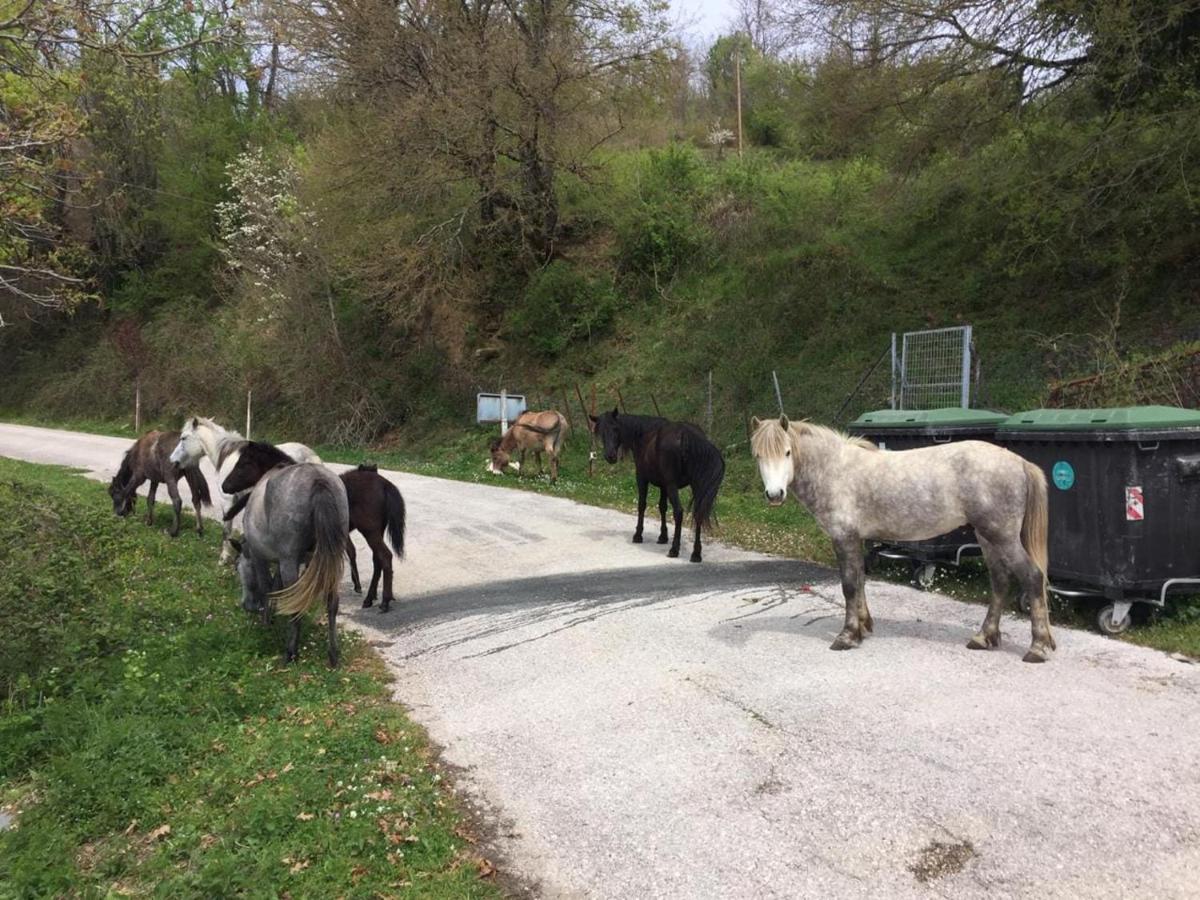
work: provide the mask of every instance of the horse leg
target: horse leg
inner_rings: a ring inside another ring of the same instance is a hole
[[[269,592],[273,587],[272,575],[270,565],[267,561],[256,556],[251,556],[253,577],[255,587],[252,599],[257,602],[257,606],[249,606],[245,607],[249,613],[259,613],[261,622],[265,625],[269,624],[270,612],[270,603]]]
[[[230,564],[233,560],[234,556],[230,540],[232,536],[233,524],[233,520],[228,520],[224,518],[224,513],[232,503],[223,505],[222,512],[222,547],[219,562],[221,564]]]
[[[339,598],[336,590],[331,593],[327,599],[328,643],[328,656],[329,664],[333,669],[338,666],[339,658],[336,620],[339,607]]]
[[[693,550],[690,558],[690,562],[697,563],[702,562],[702,529],[699,523],[694,523],[694,535]]]
[[[203,527],[202,508],[203,504],[199,502],[197,498],[193,498],[193,507],[196,520],[196,531],[198,535],[203,535]]]
[[[373,573],[369,596],[373,602],[376,594],[376,588],[382,574],[383,580],[383,595],[381,607],[381,613],[389,611],[391,603],[394,598],[392,592],[392,575],[391,552],[385,544],[382,533],[366,537],[373,553]]]
[[[679,557],[683,510],[679,495],[678,489],[672,485],[669,489],[669,498],[672,508],[674,520],[674,529],[672,543],[667,555],[670,559]]]
[[[300,564],[298,559],[281,559],[278,564],[278,574],[279,590],[286,588],[298,581]],[[300,627],[301,615],[292,615],[290,625],[285,660],[290,663],[297,658]],[[271,606],[269,601],[264,607],[263,614],[263,624],[270,624]]]
[[[548,451],[550,460],[551,470],[551,483],[555,484],[557,480],[559,468],[559,461],[557,452],[552,450]]]
[[[535,449],[534,452],[538,465],[538,476],[540,477],[543,473],[543,459],[542,450],[538,449]]]
[[[1001,645],[1000,619],[1004,603],[1011,589],[1011,573],[1001,555],[992,543],[978,533],[977,535],[989,575],[992,595],[981,629],[968,641],[967,648],[975,650],[985,650]]]
[[[154,521],[154,516],[153,509],[158,482],[155,480],[151,479],[147,497],[147,507],[146,524],[153,527]]]
[[[524,475],[526,455],[526,449],[521,448],[518,467],[518,477],[522,477]]]
[[[168,533],[172,537],[177,537],[180,530],[182,506],[182,499],[178,489],[177,482],[172,479],[168,479],[165,483],[172,502],[173,514],[173,524]]]
[[[862,541],[857,536],[835,541],[834,547],[840,571],[845,602],[845,619],[844,626],[831,645],[831,650],[848,650],[859,646],[862,642],[864,628],[860,612],[865,606],[865,564]]]
[[[1057,648],[1050,628],[1045,575],[1020,543],[1019,538],[1014,537],[1012,541],[1012,554],[1018,562],[1012,567],[1020,589],[1026,597],[1030,611],[1032,639],[1031,647],[1023,657],[1024,662],[1036,663],[1045,662],[1049,659],[1050,652]]]
[[[352,538],[348,535],[346,540],[345,551],[349,562],[353,588],[356,593],[362,594],[362,589],[356,562],[356,550]]]
[[[660,489],[659,507],[660,517],[660,534],[657,541],[658,544],[667,544],[669,539],[666,516],[666,511],[668,503],[666,488]]]
[[[643,543],[643,537],[644,517],[649,484],[648,480],[638,474],[637,479],[638,500],[637,523],[635,533],[632,540],[633,543]]]

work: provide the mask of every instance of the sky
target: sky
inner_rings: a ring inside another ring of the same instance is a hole
[[[733,0],[672,0],[672,9],[677,19],[693,22],[684,29],[689,34],[696,38],[710,39],[714,38],[726,30],[728,22],[734,16],[735,6]]]

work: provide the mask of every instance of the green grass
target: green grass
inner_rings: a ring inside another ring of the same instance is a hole
[[[102,486],[65,470],[0,459],[0,770],[0,803],[16,814],[16,826],[0,835],[0,897],[154,894],[173,897],[258,896],[494,896],[498,888],[480,877],[481,860],[422,731],[391,700],[380,659],[352,633],[343,635],[343,668],[331,671],[325,664],[324,631],[308,625],[298,665],[282,664],[283,622],[266,631],[240,611],[234,574],[217,564],[217,530],[211,523],[203,540],[187,530],[175,541],[164,534],[170,510],[160,503],[157,527],[115,518]]]

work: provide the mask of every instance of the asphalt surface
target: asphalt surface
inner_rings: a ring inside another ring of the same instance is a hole
[[[390,472],[409,504],[408,558],[395,569],[398,603],[388,615],[357,609],[349,617],[385,655],[397,675],[395,691],[459,770],[458,789],[491,822],[505,865],[543,897],[1200,897],[1200,667],[1086,632],[1057,629],[1058,654],[1045,666],[1022,664],[1029,622],[1006,615],[1001,649],[985,653],[965,649],[984,609],[900,586],[872,581],[867,588],[877,632],[855,652],[828,651],[841,620],[838,580],[831,570],[708,544],[703,565],[665,558],[665,546],[631,544],[632,518],[551,497]],[[111,477],[127,440],[0,425],[0,455],[84,467],[97,477]],[[342,609],[358,606],[347,584]]]

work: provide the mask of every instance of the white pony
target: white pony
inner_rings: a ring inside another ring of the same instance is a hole
[[[182,426],[180,439],[170,456],[170,461],[184,468],[198,465],[203,456],[207,456],[216,469],[218,486],[229,476],[237,462],[242,449],[248,442],[240,433],[224,428],[209,418],[193,416]],[[235,549],[230,543],[234,520],[224,521],[224,512],[231,507],[237,496],[222,493],[223,542],[220,559],[221,563],[231,563],[235,556]],[[298,463],[322,463],[320,457],[305,445],[293,442],[276,445]]]

